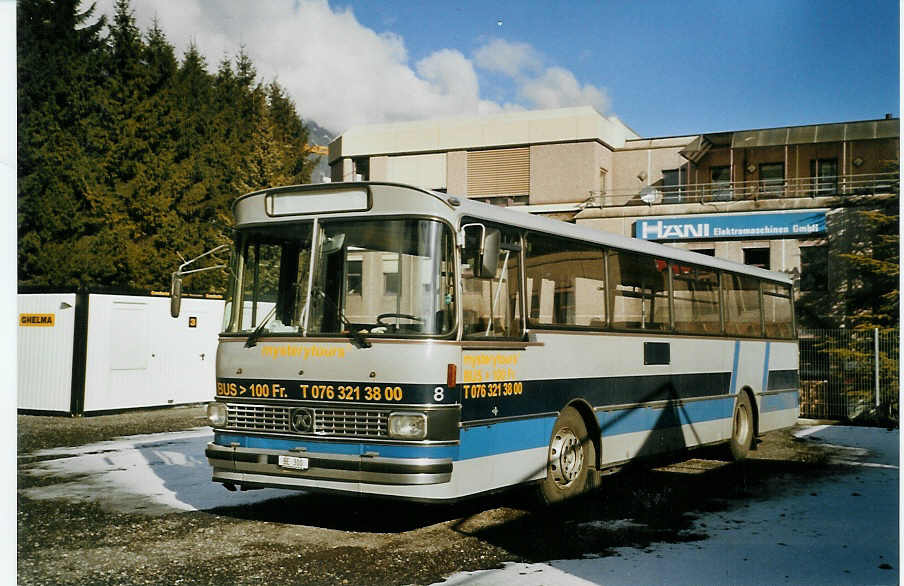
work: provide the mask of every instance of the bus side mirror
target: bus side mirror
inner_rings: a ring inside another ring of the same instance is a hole
[[[173,318],[178,318],[180,314],[182,290],[182,277],[177,273],[173,273],[172,276],[170,294],[170,313]]]
[[[187,267],[203,258],[222,250],[231,248],[229,244],[223,244],[192,259],[183,263],[178,270],[172,273],[170,295],[171,302],[170,313],[173,318],[178,318],[180,313],[182,292],[182,281],[185,276],[196,273],[219,269],[227,268],[226,264],[219,264],[211,266],[187,270]]]
[[[501,236],[500,230],[495,228],[488,228],[482,224],[473,223],[462,226],[460,234],[460,245],[463,249],[463,261],[471,266],[474,278],[489,279],[495,278],[498,267]]]
[[[498,270],[501,232],[497,229],[488,229],[485,234],[482,250],[482,254],[480,256],[478,265],[480,269],[478,277],[481,278],[494,279]]]

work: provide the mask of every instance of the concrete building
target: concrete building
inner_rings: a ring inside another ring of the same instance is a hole
[[[380,180],[408,183],[592,226],[606,231],[673,244],[737,262],[803,275],[802,287],[818,286],[829,277],[825,259],[831,237],[832,216],[854,198],[892,197],[898,193],[899,120],[886,115],[885,119],[656,138],[642,138],[617,118],[602,116],[590,106],[474,117],[364,126],[350,129],[329,144],[329,162],[333,181]]]

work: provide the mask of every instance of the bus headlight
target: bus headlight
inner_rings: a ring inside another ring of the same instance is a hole
[[[227,412],[225,404],[217,402],[212,402],[207,405],[207,416],[211,425],[216,427],[225,425],[227,418]]]
[[[418,440],[425,439],[427,434],[427,419],[426,415],[422,413],[404,412],[394,412],[389,415],[389,436],[396,439],[401,439]]]

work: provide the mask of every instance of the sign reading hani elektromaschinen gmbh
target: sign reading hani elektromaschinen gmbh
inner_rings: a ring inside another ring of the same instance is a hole
[[[826,214],[824,210],[814,211],[772,213],[731,214],[699,216],[694,215],[669,218],[637,220],[634,225],[634,237],[649,240],[696,240],[719,239],[800,237],[822,234],[826,232]]]

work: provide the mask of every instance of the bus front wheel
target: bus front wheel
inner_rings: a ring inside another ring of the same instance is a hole
[[[583,419],[577,410],[572,407],[565,407],[556,420],[550,440],[547,463],[546,478],[539,484],[539,492],[542,501],[547,504],[553,504],[573,498],[587,491],[590,486],[596,459],[595,447],[588,433]]]
[[[747,456],[753,440],[754,428],[753,412],[749,396],[745,391],[739,391],[731,421],[731,438],[729,444],[729,453],[732,460],[737,461],[744,460]]]

